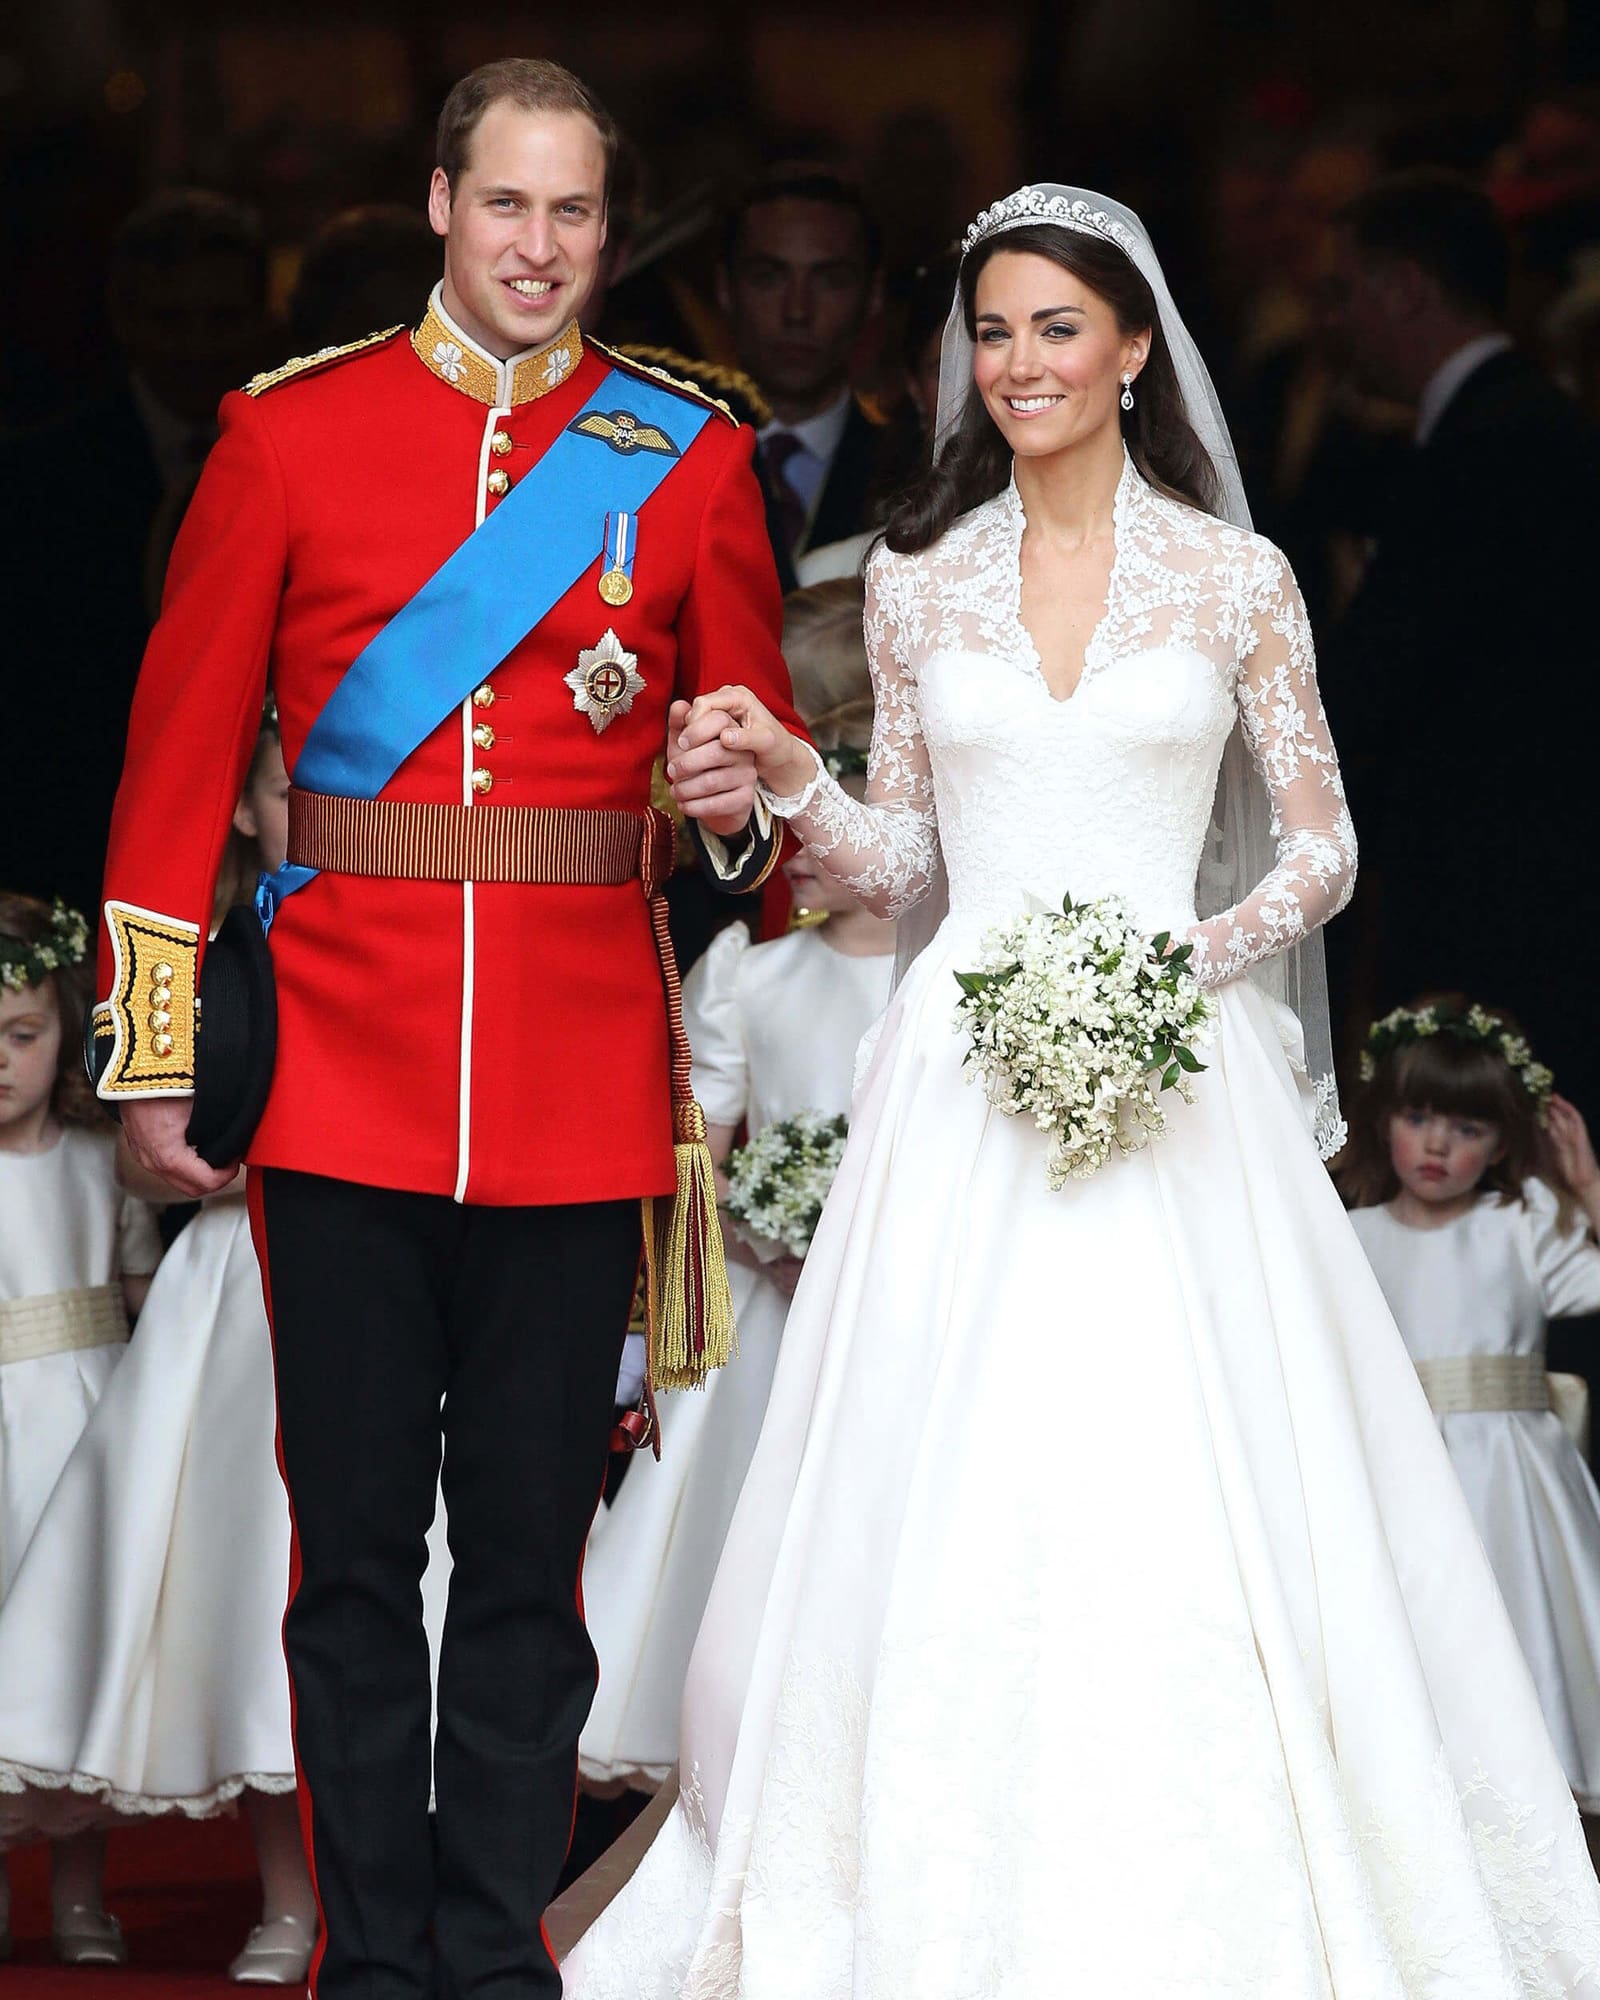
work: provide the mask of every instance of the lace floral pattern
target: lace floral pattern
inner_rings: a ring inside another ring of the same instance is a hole
[[[868,619],[880,724],[866,804],[819,777],[783,812],[878,909],[909,906],[948,876],[949,916],[898,988],[852,1111],[851,1136],[784,1329],[782,1360],[686,1681],[682,1741],[691,1782],[636,1876],[563,1967],[568,2000],[1241,2000],[1537,2000],[1600,1994],[1600,1901],[1569,1791],[1443,1444],[1346,1215],[1295,1125],[1316,1093],[1293,1077],[1301,1023],[1258,976],[1220,991],[1214,1068],[1163,1144],[1112,1163],[1062,1197],[1043,1186],[1036,1133],[963,1082],[949,970],[1026,896],[1121,894],[1143,925],[1207,934],[1219,981],[1324,918],[1347,891],[1355,859],[1297,595],[1272,546],[1162,499],[1124,471],[1111,592],[1071,699],[1058,702],[1019,618],[1022,507],[1002,493],[920,556],[873,558]],[[1277,861],[1198,903],[1223,756],[1246,747],[1277,808]]]
[[[1215,702],[1237,723],[1271,799],[1277,864],[1244,900],[1188,930],[1202,982],[1215,986],[1300,940],[1346,904],[1354,884],[1357,846],[1317,685],[1309,619],[1287,564],[1271,543],[1155,493],[1127,462],[1114,506],[1116,551],[1105,611],[1088,644],[1077,690],[1056,709],[1089,713],[1083,758],[1098,791],[1121,790],[1128,834],[1123,871],[1137,896],[1142,863],[1169,905],[1175,863],[1190,903],[1220,751]],[[963,734],[988,733],[984,718],[952,711],[934,684],[952,661],[995,663],[1049,701],[1043,666],[1021,618],[1022,505],[1014,485],[955,524],[932,549],[908,558],[878,549],[867,567],[866,636],[877,707],[866,802],[851,799],[823,769],[800,796],[771,802],[834,873],[882,915],[901,915],[929,891],[941,847],[953,881],[1017,873],[1011,856],[993,851],[997,834],[1027,834],[1017,806],[1049,787],[1060,761],[1054,730],[1015,727],[979,761],[964,755]],[[1172,684],[1155,671],[1139,686],[1142,663],[1186,659],[1210,678],[1180,713],[1152,713],[1149,695]],[[1118,698],[1095,683],[1113,680],[1126,697],[1121,716],[1107,714]],[[984,796],[1007,811],[973,809]]]

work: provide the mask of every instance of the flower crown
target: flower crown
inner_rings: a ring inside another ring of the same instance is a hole
[[[965,233],[962,246],[963,259],[982,240],[1002,230],[1035,222],[1050,223],[1106,237],[1132,258],[1140,246],[1137,235],[1123,223],[1079,197],[1048,195],[1034,186],[1026,186],[983,211]]]
[[[17,993],[42,982],[49,974],[65,966],[76,966],[83,961],[88,945],[88,927],[85,918],[58,898],[54,902],[46,938],[31,945],[18,938],[0,935],[0,987]]]
[[[1398,1008],[1370,1026],[1359,1061],[1361,1081],[1371,1083],[1383,1061],[1402,1045],[1444,1033],[1464,1042],[1491,1047],[1505,1060],[1534,1104],[1541,1123],[1553,1090],[1553,1072],[1535,1060],[1526,1038],[1508,1029],[1502,1019],[1474,1003],[1463,1009],[1435,1004],[1416,1009]]]

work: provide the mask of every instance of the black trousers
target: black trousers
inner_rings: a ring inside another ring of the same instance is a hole
[[[309,1855],[326,1931],[311,1984],[316,2000],[552,2000],[561,1984],[540,1925],[570,1844],[578,1744],[597,1678],[579,1599],[580,1558],[605,1474],[614,1387],[641,1243],[638,1202],[495,1209],[266,1168],[251,1179],[273,1326],[281,1457],[295,1525],[295,1555],[285,1633]],[[437,1740],[430,1759],[430,1675],[419,1593],[442,1453],[453,1570],[439,1672]],[[430,1773],[437,1821],[429,1830]]]

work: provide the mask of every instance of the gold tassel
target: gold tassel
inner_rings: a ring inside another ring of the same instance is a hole
[[[713,1165],[702,1109],[692,1100],[674,1107],[674,1150],[678,1185],[672,1201],[647,1197],[643,1203],[651,1380],[656,1388],[703,1387],[710,1371],[727,1363],[736,1351],[736,1336],[717,1203]]]

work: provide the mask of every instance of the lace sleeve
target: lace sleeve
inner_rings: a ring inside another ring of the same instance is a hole
[[[878,916],[894,917],[915,906],[929,891],[937,868],[938,843],[932,781],[907,643],[909,599],[916,579],[909,563],[879,548],[866,571],[865,632],[875,705],[865,802],[852,798],[817,760],[817,773],[803,791],[787,800],[762,792],[775,816],[785,819],[827,870]]]
[[[1304,603],[1286,561],[1274,550],[1252,578],[1241,621],[1240,662],[1235,692],[1243,737],[1269,795],[1277,860],[1271,870],[1241,902],[1191,929],[1195,969],[1203,985],[1215,986],[1295,943],[1343,909],[1353,891],[1356,869],[1356,839],[1317,683],[1313,642]]]

